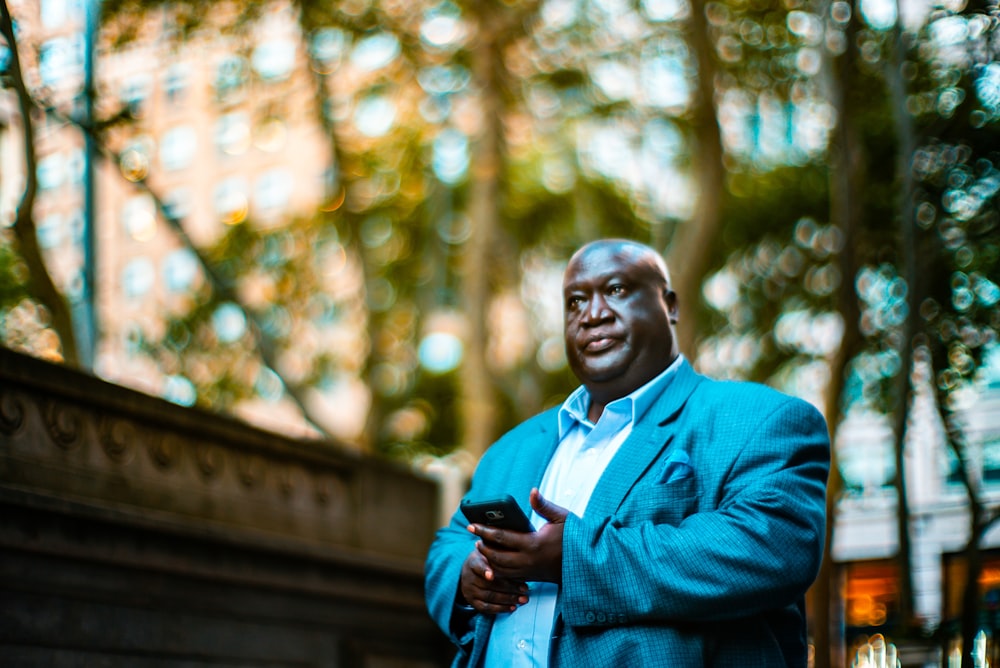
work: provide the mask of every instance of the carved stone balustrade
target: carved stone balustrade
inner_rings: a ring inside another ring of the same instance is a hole
[[[390,463],[358,455],[330,443],[296,440],[258,430],[236,421],[179,406],[0,348],[0,666],[312,666],[427,667],[445,664],[450,651],[425,613],[422,592],[423,560],[436,526],[437,489],[434,483]]]

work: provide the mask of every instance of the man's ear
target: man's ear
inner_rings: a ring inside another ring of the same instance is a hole
[[[677,324],[679,315],[679,302],[676,293],[668,288],[664,288],[664,297],[668,310],[669,319],[671,324]]]

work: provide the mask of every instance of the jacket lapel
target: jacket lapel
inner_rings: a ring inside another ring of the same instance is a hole
[[[517,461],[511,462],[510,467],[514,473],[509,489],[511,494],[522,506],[526,513],[530,515],[529,495],[532,488],[541,486],[542,478],[558,444],[558,408],[555,408],[541,422],[541,428],[526,440],[518,451]]]
[[[702,379],[684,358],[666,390],[639,420],[610,463],[600,479],[587,506],[586,514],[604,517],[614,514],[627,494],[642,475],[660,456],[670,444],[676,431],[677,418],[693,391]]]

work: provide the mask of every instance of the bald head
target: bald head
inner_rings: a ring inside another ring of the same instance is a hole
[[[571,256],[568,267],[572,266],[575,261],[595,252],[611,252],[630,262],[640,265],[646,265],[651,270],[660,275],[667,290],[670,290],[670,281],[669,270],[663,257],[653,248],[645,244],[630,239],[614,238],[593,241],[586,244],[580,248]]]

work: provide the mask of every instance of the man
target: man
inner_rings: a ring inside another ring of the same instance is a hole
[[[561,406],[536,416],[507,433],[483,455],[466,498],[484,500],[510,494],[531,511],[536,532],[522,533],[469,523],[458,511],[432,544],[426,570],[427,603],[433,618],[459,648],[454,665],[490,668],[519,666],[691,668],[705,666],[741,668],[805,667],[807,648],[803,596],[818,571],[823,546],[829,443],[824,420],[810,405],[756,384],[713,381],[696,374],[678,350],[674,332],[679,310],[663,259],[649,247],[627,240],[602,240],[584,246],[571,258],[563,282],[567,360],[582,384]]]

